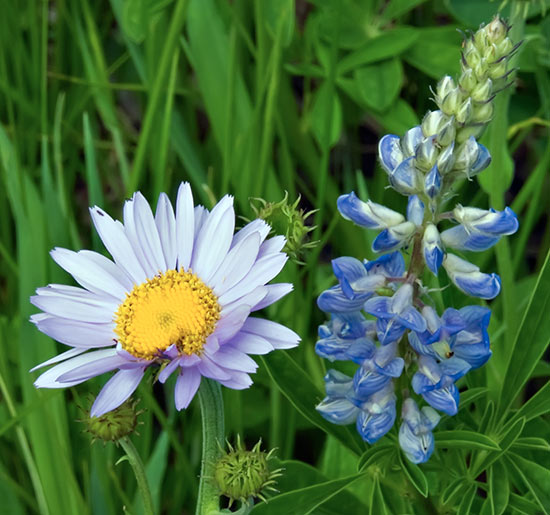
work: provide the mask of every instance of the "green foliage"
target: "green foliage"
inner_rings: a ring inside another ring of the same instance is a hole
[[[430,104],[430,89],[442,75],[458,73],[462,37],[456,29],[473,29],[493,16],[500,3],[488,0],[313,0],[121,0],[41,1],[4,2],[0,23],[0,389],[0,495],[3,513],[95,514],[144,513],[131,467],[117,461],[124,453],[112,443],[93,445],[78,423],[86,394],[96,395],[107,376],[64,391],[36,391],[30,368],[66,349],[38,332],[27,320],[35,311],[28,300],[38,286],[69,280],[47,255],[53,246],[104,251],[89,221],[88,206],[97,204],[119,218],[123,199],[139,188],[154,205],[161,190],[173,197],[180,180],[191,181],[196,201],[209,207],[227,191],[235,196],[238,215],[251,219],[250,196],[277,203],[287,190],[291,199],[303,197],[299,208],[316,211],[312,239],[321,243],[306,254],[306,266],[289,265],[279,279],[294,283],[294,292],[266,314],[301,333],[303,343],[293,352],[279,351],[261,359],[252,390],[225,392],[227,436],[239,434],[250,444],[263,437],[266,447],[277,447],[284,473],[270,502],[257,504],[251,513],[381,513],[548,514],[550,503],[550,368],[548,352],[550,329],[550,220],[549,199],[550,127],[550,6],[547,0],[507,2],[503,15],[510,17],[514,40],[526,39],[517,56],[518,81],[497,100],[494,120],[483,139],[494,160],[478,179],[459,185],[461,196],[480,208],[510,204],[520,217],[520,233],[473,260],[485,270],[497,269],[503,281],[502,295],[490,305],[493,312],[490,327],[493,355],[488,365],[462,380],[460,413],[455,417],[443,417],[436,433],[436,451],[428,464],[412,465],[399,451],[396,429],[372,447],[362,442],[354,428],[328,424],[314,408],[323,396],[324,365],[314,352],[317,325],[325,319],[314,303],[319,292],[333,284],[329,260],[341,254],[371,259],[370,237],[336,213],[337,195],[353,190],[396,209],[403,209],[405,199],[386,189],[387,178],[376,162],[376,141],[387,132],[400,134],[420,121]],[[163,388],[150,379],[139,387],[141,423],[131,438],[144,462],[156,511],[169,514],[192,513],[197,498],[201,435],[197,400],[181,414],[173,406],[173,381]],[[472,302],[449,288],[441,291],[441,301],[457,307]]]

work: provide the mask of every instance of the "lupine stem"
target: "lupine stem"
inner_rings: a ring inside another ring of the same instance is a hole
[[[154,510],[153,503],[147,479],[144,465],[139,454],[130,439],[126,436],[118,440],[125,452],[131,465],[135,475],[139,490],[143,500],[143,507],[145,515],[154,515]]]
[[[220,446],[224,438],[224,412],[223,401],[220,386],[217,382],[203,378],[198,394],[200,403],[202,419],[202,462],[198,498],[196,510],[196,515],[202,515],[215,514],[219,512],[219,492],[214,482],[214,468],[220,454]]]

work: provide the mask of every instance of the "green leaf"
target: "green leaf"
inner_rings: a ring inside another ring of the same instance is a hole
[[[340,479],[323,482],[318,484],[288,492],[270,498],[268,503],[260,503],[250,512],[254,515],[278,515],[282,513],[298,513],[306,515],[314,512],[317,508],[348,487],[355,481],[362,477],[365,474],[360,473]]]
[[[476,449],[487,450],[500,450],[500,446],[492,439],[485,435],[480,434],[476,432],[464,430],[451,430],[449,431],[441,431],[435,433],[435,438],[436,446],[440,448],[462,448],[468,450]]]
[[[535,288],[532,294],[514,343],[513,349],[506,372],[499,402],[499,414],[504,416],[512,403],[523,388],[541,357],[550,343],[550,318],[548,314],[550,310],[550,252],[549,252],[538,278]]]
[[[543,385],[538,392],[532,397],[514,414],[513,418],[514,420],[520,417],[524,417],[528,421],[537,418],[542,415],[550,412],[550,381]]]
[[[361,456],[358,462],[357,467],[359,471],[363,471],[371,465],[375,463],[379,464],[380,461],[389,457],[397,451],[395,445],[387,443],[381,443],[370,448],[365,452]]]
[[[467,485],[466,478],[460,477],[451,482],[443,491],[441,496],[441,500],[443,505],[449,504],[454,501],[457,496]]]
[[[332,146],[339,140],[342,129],[342,123],[343,117],[341,104],[336,89],[326,80],[316,92],[313,107],[311,113],[311,128],[318,143],[321,147],[327,146]]]
[[[458,509],[457,515],[470,515],[471,511],[471,507],[476,493],[476,489],[475,485],[472,485],[463,496]]]
[[[392,0],[386,4],[381,16],[382,20],[391,20],[397,17],[407,13],[416,7],[426,2],[426,0]]]
[[[344,426],[338,426],[327,421],[315,410],[315,406],[324,396],[322,391],[313,384],[306,373],[291,357],[285,350],[261,358],[270,376],[281,391],[304,417],[327,433],[332,435],[340,441],[355,454],[361,454],[364,449],[364,445],[356,431]]]
[[[136,43],[142,42],[147,33],[148,25],[149,21],[147,0],[125,0],[122,13],[122,27],[127,36]]]
[[[524,497],[514,493],[510,493],[509,507],[524,515],[532,515],[538,513],[539,511],[538,505]]]
[[[409,27],[396,28],[396,29],[384,32],[378,36],[367,41],[364,46],[355,51],[351,52],[340,60],[337,66],[337,74],[344,74],[362,66],[399,55],[415,42],[419,35],[416,29]]]
[[[388,510],[380,487],[380,483],[377,476],[375,476],[374,481],[370,506],[370,514],[384,515],[388,514]]]
[[[514,467],[529,490],[533,495],[541,510],[547,515],[550,513],[550,470],[532,461],[526,459],[516,454],[510,454],[507,461]]]
[[[510,485],[506,468],[503,464],[502,460],[494,463],[489,470],[489,483],[488,498],[494,515],[502,515],[506,509],[509,500],[510,492]]]
[[[428,497],[428,482],[426,477],[421,469],[418,465],[411,463],[408,459],[404,458],[402,453],[399,451],[399,458],[401,465],[402,469],[412,484],[420,494],[424,497]]]
[[[543,451],[550,452],[550,443],[543,438],[537,437],[523,437],[518,439],[512,444],[512,449],[524,450],[533,451]]]
[[[287,47],[291,42],[294,34],[295,22],[295,4],[294,0],[264,0],[263,5],[264,18],[269,32],[274,40],[278,30],[282,30],[282,46]]]
[[[399,59],[394,58],[375,64],[363,67],[355,70],[354,76],[357,87],[357,91],[365,105],[376,112],[384,111],[390,107],[395,101],[401,89],[403,78],[403,72],[401,63]]]

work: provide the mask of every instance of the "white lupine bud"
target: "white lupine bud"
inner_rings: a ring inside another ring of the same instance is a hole
[[[459,108],[456,114],[456,120],[461,124],[465,124],[469,122],[472,116],[473,109],[472,102],[471,98],[466,99]]]
[[[457,87],[452,77],[447,75],[442,78],[439,82],[436,89],[437,95],[436,102],[439,104],[447,95],[447,94]]]
[[[456,134],[456,130],[454,117],[451,117],[438,131],[436,139],[438,143],[442,146],[447,146],[453,142],[455,138]]]
[[[488,100],[490,98],[492,91],[492,80],[489,78],[487,78],[486,81],[480,84],[471,92],[471,96],[473,100],[481,102]]]
[[[460,87],[468,92],[473,90],[476,87],[477,83],[474,73],[472,69],[468,68],[462,74],[459,80]]]
[[[493,80],[501,78],[506,74],[507,70],[507,64],[505,59],[490,68],[489,75]]]
[[[490,43],[498,44],[503,41],[506,37],[508,30],[508,28],[505,23],[501,20],[499,16],[496,16],[485,28],[485,32]]]
[[[483,104],[475,108],[472,118],[474,122],[481,122],[486,123],[490,121],[493,115],[494,110],[494,106],[492,102]]]
[[[426,171],[431,169],[435,163],[437,158],[438,150],[434,142],[434,137],[426,138],[417,146],[416,160],[416,164],[419,169]]]
[[[472,165],[477,159],[479,154],[479,147],[474,137],[470,137],[459,146],[455,155],[455,159],[454,168],[460,170],[469,169]]]
[[[419,126],[417,126],[407,131],[401,140],[401,147],[405,158],[412,157],[416,152],[416,148],[423,138],[422,128]]]
[[[459,88],[455,88],[449,92],[443,100],[440,107],[443,112],[448,115],[452,115],[455,114],[460,105],[462,101],[462,96]]]
[[[425,137],[429,137],[434,135],[438,133],[443,125],[448,121],[448,118],[442,111],[439,110],[435,111],[429,111],[425,116],[423,120],[421,125],[423,133]]]
[[[484,29],[479,29],[474,35],[474,44],[476,48],[477,49],[482,53],[489,43],[486,32]]]
[[[454,146],[454,141],[452,141],[450,145],[445,148],[439,155],[437,161],[437,166],[441,174],[448,173],[453,167],[455,159],[453,154]]]
[[[464,127],[457,131],[457,135],[456,140],[458,143],[462,143],[472,136],[475,138],[479,137],[483,130],[485,126],[473,125],[474,126]]]

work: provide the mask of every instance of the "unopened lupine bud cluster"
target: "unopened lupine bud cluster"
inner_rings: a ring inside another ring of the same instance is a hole
[[[434,449],[433,430],[441,418],[437,411],[452,416],[458,412],[459,393],[455,382],[470,370],[482,366],[491,355],[487,329],[491,314],[490,308],[473,305],[457,310],[449,307],[439,314],[422,280],[425,269],[437,276],[442,266],[453,284],[467,295],[490,300],[500,293],[501,284],[498,275],[483,273],[477,266],[448,251],[483,251],[496,244],[502,236],[514,233],[518,228],[517,217],[509,207],[501,211],[456,205],[446,212],[443,208],[452,195],[451,187],[457,179],[473,177],[490,164],[490,153],[476,139],[492,115],[492,100],[497,89],[502,89],[508,76],[508,59],[515,48],[506,36],[508,27],[497,17],[487,26],[483,27],[465,42],[461,75],[458,82],[446,76],[438,85],[435,100],[440,110],[427,113],[421,125],[408,130],[404,136],[386,135],[379,142],[379,158],[393,188],[409,198],[405,215],[368,200],[363,202],[353,192],[339,197],[337,205],[343,217],[363,227],[381,231],[372,243],[372,250],[383,255],[372,261],[341,257],[332,261],[338,284],[321,294],[318,299],[319,308],[331,315],[330,321],[320,327],[316,353],[330,361],[349,360],[359,365],[353,377],[331,369],[325,377],[326,398],[316,407],[324,417],[337,424],[355,423],[359,433],[367,443],[374,443],[393,427],[399,407],[401,414],[399,441],[402,449],[411,462],[420,463],[428,460]],[[410,263],[406,266],[401,249],[410,248]],[[419,409],[418,404],[422,399],[429,405]],[[442,222],[452,227],[441,230]]]

